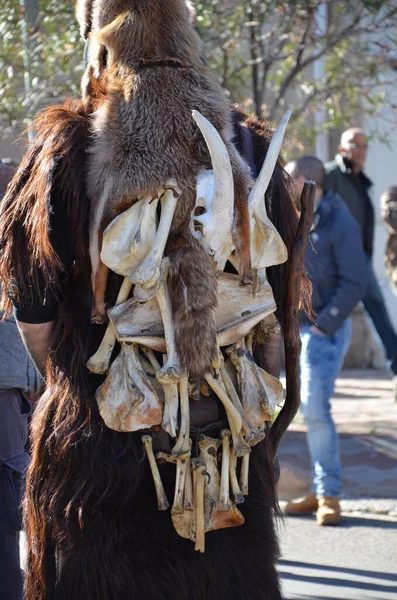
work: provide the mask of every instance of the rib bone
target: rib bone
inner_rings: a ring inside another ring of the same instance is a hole
[[[160,268],[177,203],[181,192],[176,182],[170,179],[165,186],[165,190],[161,198],[161,215],[156,236],[150,251],[143,262],[138,268],[131,278],[134,284],[140,285],[144,288],[149,288],[154,286],[160,277]]]
[[[158,504],[158,509],[162,511],[169,509],[169,504],[164,489],[153,451],[152,442],[152,437],[149,435],[143,435],[141,439],[144,444],[145,449],[149,462],[155,486]]]

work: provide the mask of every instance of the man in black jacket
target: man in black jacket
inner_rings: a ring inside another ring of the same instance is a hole
[[[347,205],[352,215],[360,227],[364,249],[366,256],[368,276],[368,289],[363,301],[364,306],[383,344],[387,358],[391,361],[391,371],[397,376],[397,336],[389,316],[372,264],[374,229],[374,210],[368,193],[373,184],[364,173],[363,169],[367,154],[367,140],[364,132],[357,128],[351,128],[342,134],[339,151],[334,161],[326,165],[327,174],[325,186],[340,195]]]
[[[340,521],[340,508],[339,504],[341,469],[337,431],[332,418],[330,402],[335,382],[341,368],[351,337],[350,313],[365,294],[367,282],[367,270],[358,226],[340,197],[328,190],[324,190],[325,171],[322,162],[314,157],[303,157],[285,167],[295,183],[297,202],[306,179],[312,179],[316,182],[315,214],[306,255],[305,266],[313,287],[312,301],[314,316],[312,320],[302,311],[300,332],[302,343],[300,364],[301,372],[301,407],[307,427],[307,437],[311,460],[313,482],[312,493],[305,497],[289,503],[286,508],[287,514],[304,514],[316,511],[318,525],[337,525]]]

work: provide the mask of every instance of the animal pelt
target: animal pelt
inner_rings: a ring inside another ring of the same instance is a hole
[[[112,439],[105,433],[105,440],[113,451],[123,446],[128,450],[122,453],[115,468],[107,456],[98,451],[102,445],[94,446],[88,439],[79,450],[79,457],[68,471],[68,476],[84,473],[86,486],[97,493],[102,488],[105,497],[96,506],[91,498],[79,513],[79,497],[76,493],[67,509],[67,536],[60,531],[52,531],[52,542],[57,544],[58,576],[51,600],[184,600],[239,600],[244,597],[256,600],[277,600],[281,598],[275,564],[278,554],[278,548],[274,525],[274,502],[272,478],[272,466],[263,444],[252,452],[250,474],[250,494],[243,505],[239,507],[245,518],[244,526],[217,531],[206,535],[206,552],[202,555],[194,552],[190,541],[175,535],[169,513],[158,511],[152,479],[146,462],[138,463],[142,470],[138,470],[127,453],[134,451],[130,442]],[[167,496],[171,499],[174,491],[174,466],[166,465],[160,469]],[[84,460],[90,450],[94,450],[92,460]],[[112,476],[107,482],[110,467]],[[52,488],[58,479],[53,477]],[[58,469],[65,465],[62,459]],[[77,489],[75,484],[69,493]],[[113,434],[120,437],[124,434]]]
[[[139,435],[111,431],[104,424],[98,412],[94,393],[104,378],[90,375],[84,364],[97,347],[104,332],[90,324],[91,289],[89,283],[89,258],[87,250],[88,206],[84,183],[87,152],[90,136],[90,107],[78,102],[64,107],[49,107],[35,122],[35,139],[12,182],[0,208],[0,276],[5,283],[16,277],[22,297],[31,287],[30,272],[41,298],[51,285],[60,290],[47,374],[48,390],[36,408],[32,425],[32,459],[27,478],[25,517],[27,542],[26,600],[117,600],[137,600],[175,599],[212,600],[249,598],[255,600],[278,600],[280,595],[274,563],[277,555],[277,543],[274,529],[275,499],[272,457],[264,444],[254,448],[250,473],[250,494],[242,508],[246,521],[243,527],[208,533],[206,539],[207,550],[203,556],[195,553],[190,542],[179,538],[172,528],[170,516],[157,511],[153,482],[144,460]],[[65,213],[65,227],[74,247],[74,263],[68,278],[62,278],[62,267],[54,250],[55,240],[48,230],[52,220],[51,207],[56,196]],[[54,544],[61,555],[58,563],[59,581],[52,596],[46,558]],[[271,218],[288,215],[288,196],[282,188]],[[169,466],[162,473],[170,501],[173,482]],[[9,308],[11,304],[3,285],[2,308]],[[287,226],[282,237],[288,246],[292,243]],[[179,255],[177,245],[169,251],[176,261]],[[109,298],[114,300],[116,289],[109,290]]]
[[[213,309],[217,304],[217,283],[215,271],[210,264],[209,270],[205,251],[197,240],[190,236],[181,234],[175,235],[168,245],[167,251],[171,261],[171,267],[168,278],[175,326],[179,333],[177,344],[178,353],[181,358],[182,368],[189,369],[191,378],[200,377],[207,367],[207,357],[211,356],[216,343],[215,326]],[[208,326],[203,328],[203,324]]]
[[[235,196],[235,246],[239,250],[241,283],[251,282],[250,259],[250,227],[247,201],[248,183],[248,169],[230,141],[232,131],[230,106],[223,91],[201,60],[198,38],[192,26],[183,0],[167,0],[102,2],[98,0],[93,4],[90,60],[87,68],[90,79],[106,80],[106,95],[98,105],[93,123],[94,136],[90,149],[88,172],[88,193],[91,201],[90,218],[90,244],[95,302],[93,318],[100,322],[104,315],[104,283],[107,274],[100,260],[101,234],[109,222],[121,211],[141,197],[155,193],[168,180],[175,179],[182,191],[177,204],[169,240],[181,233],[188,253],[192,261],[202,261],[200,281],[190,278],[187,293],[190,298],[202,296],[201,288],[207,289],[213,284],[210,259],[202,252],[198,254],[188,224],[195,201],[196,176],[202,169],[211,167],[208,149],[192,117],[192,109],[197,110],[211,122],[224,139],[230,156],[234,178]],[[202,375],[209,369],[213,358],[214,347],[204,344],[200,363],[193,363],[188,353],[179,357],[189,373],[195,371]],[[208,310],[197,312],[198,327],[208,338],[215,339],[213,313],[207,301]],[[176,328],[176,343],[182,354],[185,344],[181,336],[186,336],[190,320],[186,317],[183,330]],[[173,297],[173,305],[183,311],[184,297]],[[171,286],[170,294],[178,294],[181,287]]]
[[[61,240],[53,238],[50,225],[51,201],[62,194],[62,210],[71,225],[67,235],[72,241],[75,252],[73,259],[75,276],[83,282],[89,275],[87,268],[88,252],[86,242],[89,204],[85,193],[86,153],[90,119],[89,115],[90,107],[84,103],[68,101],[64,106],[51,106],[37,116],[32,126],[36,134],[34,142],[23,158],[0,205],[0,250],[2,258],[0,262],[0,277],[8,284],[2,288],[1,309],[9,313],[12,309],[10,296],[17,300],[23,299],[25,304],[39,296],[43,303],[47,294],[57,289],[60,277],[65,274],[65,265],[61,265],[57,252]]]

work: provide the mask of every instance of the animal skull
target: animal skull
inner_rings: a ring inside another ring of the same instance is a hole
[[[206,197],[199,198],[198,205],[207,210],[203,215],[194,216],[194,220],[200,223],[203,227],[203,241],[209,253],[212,254],[219,270],[223,271],[228,257],[233,249],[232,233],[233,225],[234,195],[234,186],[232,169],[228,153],[225,144],[213,125],[198,112],[193,110],[193,116],[207,144],[211,157],[213,168],[213,197],[210,199]],[[199,188],[201,191],[204,180],[202,174]]]

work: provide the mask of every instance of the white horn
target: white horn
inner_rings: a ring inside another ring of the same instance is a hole
[[[212,205],[207,212],[202,215],[194,217],[195,220],[203,224],[204,235],[210,242],[211,247],[214,254],[223,254],[222,250],[232,245],[231,237],[232,233],[234,213],[234,186],[232,169],[226,145],[213,125],[204,117],[198,111],[194,110],[192,114],[206,142],[210,153],[214,174],[214,186],[215,190],[214,199]]]
[[[279,154],[287,125],[291,116],[291,110],[287,110],[274,133],[267,152],[265,160],[259,175],[255,184],[249,195],[249,208],[250,214],[253,214],[259,204],[263,199],[267,189],[275,167]]]

